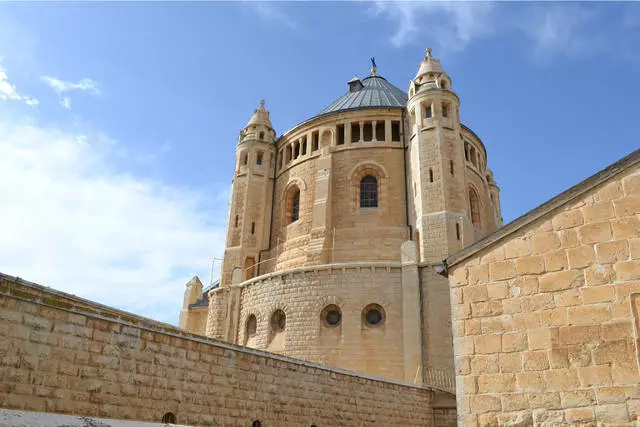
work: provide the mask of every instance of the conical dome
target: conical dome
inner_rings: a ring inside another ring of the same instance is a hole
[[[272,126],[269,115],[269,111],[265,109],[264,104],[264,100],[260,100],[260,105],[256,110],[255,108],[254,114],[246,126],[247,127],[254,125],[263,125],[272,128]]]
[[[424,60],[420,65],[418,72],[416,75],[416,79],[426,74],[436,74],[445,73],[440,63],[439,59],[434,58],[431,53],[431,48],[427,48],[427,54]]]

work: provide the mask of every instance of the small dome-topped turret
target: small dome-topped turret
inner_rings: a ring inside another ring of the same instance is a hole
[[[431,48],[427,48],[427,54],[424,60],[421,64],[415,78],[417,79],[424,75],[431,74],[436,74],[434,75],[445,73],[440,63],[440,60],[433,57]]]
[[[260,105],[256,110],[255,108],[254,114],[248,123],[246,127],[254,125],[263,125],[272,128],[272,126],[269,115],[269,111],[264,108],[265,101],[261,99]]]

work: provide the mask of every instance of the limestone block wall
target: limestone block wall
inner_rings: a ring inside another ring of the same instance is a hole
[[[433,392],[425,388],[352,373],[231,345],[185,333],[171,326],[131,315],[126,322],[114,315],[117,311],[43,287],[4,277],[0,286],[0,406],[10,409],[157,422],[170,411],[182,425],[248,425],[257,420],[264,426],[374,426],[436,426],[431,405]],[[438,418],[447,417],[446,409],[437,413]]]
[[[640,321],[640,167],[637,163],[622,172],[616,164],[601,173],[608,173],[610,177],[582,191],[579,185],[566,193],[566,201],[497,241],[451,266],[450,276],[459,421],[461,425],[476,426],[546,423],[571,424],[588,423],[629,425],[640,417],[640,375],[638,353]]]
[[[258,278],[242,285],[239,316],[238,343],[302,359],[389,378],[404,379],[403,362],[403,322],[401,268],[399,264],[361,263],[305,268]],[[385,319],[378,327],[367,326],[363,318],[363,310],[371,304],[376,304],[383,308]],[[280,339],[273,339],[272,317],[276,310],[282,310],[286,316],[285,332]],[[327,326],[322,319],[323,308],[331,305],[338,307],[341,313],[340,324],[334,327]],[[256,332],[249,331],[248,323],[250,316],[256,316]]]
[[[453,345],[450,304],[449,297],[450,291],[448,279],[434,272],[434,266],[428,265],[420,269],[423,297],[423,310],[425,321],[423,330],[425,347],[425,365],[428,375],[432,374],[437,375],[438,371],[451,372],[454,368]]]

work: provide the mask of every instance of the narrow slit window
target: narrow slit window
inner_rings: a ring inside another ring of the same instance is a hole
[[[337,126],[337,145],[343,145],[345,142],[345,129],[344,124],[340,124],[338,125]]]
[[[429,179],[432,184],[434,182],[433,175],[433,171],[430,167],[429,172]]]
[[[396,121],[393,121],[392,124],[392,141],[396,142],[399,141],[400,141],[400,122]]]
[[[260,140],[264,140],[264,132],[260,132],[259,137]]]
[[[442,116],[446,118],[449,114],[449,105],[447,103],[443,103],[442,106]]]
[[[307,153],[307,136],[305,135],[302,139],[301,155],[306,155]]]
[[[431,105],[427,105],[425,109],[425,116],[427,119],[432,118],[432,109]]]
[[[292,196],[291,201],[291,211],[290,222],[292,223],[298,220],[299,218],[300,191],[297,189],[295,189]]]
[[[359,123],[352,123],[351,126],[351,143],[355,143],[359,142],[360,138],[360,127]]]
[[[456,238],[459,242],[461,240],[460,227],[461,226],[457,223],[455,224],[456,234]]]
[[[372,141],[373,137],[373,129],[371,121],[363,124],[363,140],[367,142]]]
[[[454,175],[454,164],[453,160],[450,160],[450,172],[453,177]]]
[[[263,153],[258,151],[256,159],[256,164],[258,165],[262,165],[263,159]]]
[[[314,151],[318,150],[319,146],[319,133],[320,132],[316,131],[312,133],[312,151]]]
[[[239,217],[237,214],[235,217],[234,227],[236,227],[237,229],[239,221]]]
[[[378,141],[385,141],[385,123],[386,122],[382,121],[376,123],[375,132],[376,138],[374,138]]]
[[[255,233],[255,222],[252,222],[251,229],[251,235],[254,235]]]

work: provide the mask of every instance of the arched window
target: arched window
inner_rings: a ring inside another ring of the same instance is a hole
[[[475,227],[480,228],[481,223],[480,220],[480,211],[479,198],[477,194],[474,189],[469,188],[469,199],[471,219],[472,222]]]
[[[246,346],[248,342],[251,338],[255,337],[257,332],[257,320],[255,315],[252,314],[247,318],[245,330],[244,345]]]
[[[293,223],[299,219],[300,201],[300,192],[299,187],[295,186],[290,189],[287,195],[286,204],[286,209],[288,221],[289,223]]]
[[[361,179],[360,184],[360,207],[363,208],[378,207],[378,189],[376,176],[368,175]]]
[[[175,415],[173,413],[169,412],[162,417],[162,418],[161,422],[167,424],[175,424],[177,423],[177,419]]]
[[[259,137],[260,140],[264,140],[264,132],[260,132]]]

